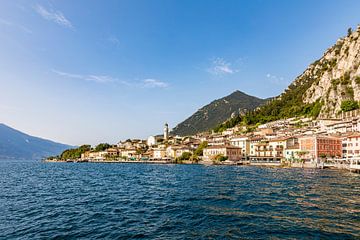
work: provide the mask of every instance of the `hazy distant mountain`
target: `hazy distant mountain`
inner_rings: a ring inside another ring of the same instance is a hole
[[[253,96],[248,95],[240,91],[236,91],[231,94],[225,97],[216,100],[205,106],[200,109],[187,119],[179,124],[173,129],[172,134],[184,136],[184,135],[188,135],[209,130],[231,117],[232,114],[239,114],[239,113],[254,109],[265,103],[267,101],[265,99],[261,99]]]
[[[5,159],[40,159],[47,156],[56,155],[60,154],[64,150],[73,147],[68,145],[58,143],[48,140],[36,137],[31,136],[14,129],[4,124],[0,123],[0,160]]]

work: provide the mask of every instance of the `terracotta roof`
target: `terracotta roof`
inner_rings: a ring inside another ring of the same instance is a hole
[[[360,137],[360,133],[355,133],[357,134],[349,135],[348,134],[347,138],[355,138]]]
[[[212,145],[214,146],[209,146],[204,149],[216,149],[223,148],[236,149],[240,149],[242,148],[230,145]]]

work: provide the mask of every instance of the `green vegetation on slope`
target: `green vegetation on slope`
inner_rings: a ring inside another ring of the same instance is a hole
[[[221,132],[229,128],[230,128],[234,127],[240,123],[242,119],[240,115],[238,115],[234,117],[229,119],[225,122],[218,125],[213,129],[215,133]]]
[[[81,157],[81,154],[91,150],[91,146],[89,145],[83,145],[75,149],[69,149],[64,151],[60,156],[61,159],[76,159]]]
[[[352,110],[359,109],[359,103],[357,101],[351,100],[344,100],[343,102],[342,100],[341,106],[341,110],[345,112],[351,111]]]
[[[219,124],[225,121],[233,114],[238,114],[242,112],[250,111],[258,107],[266,102],[266,100],[251,96],[239,91],[236,91],[231,94],[223,98],[216,100],[205,106],[200,109],[187,119],[178,125],[173,129],[172,134],[184,136],[206,131],[211,130]]]
[[[97,145],[94,150],[95,152],[104,151],[109,148],[111,147],[111,145],[107,143],[101,143]]]
[[[200,144],[194,152],[194,155],[197,156],[203,156],[203,149],[207,147],[208,146],[208,142],[206,141],[205,141],[201,143]]]

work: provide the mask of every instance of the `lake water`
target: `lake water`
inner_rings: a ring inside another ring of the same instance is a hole
[[[12,162],[0,160],[0,239],[65,239],[128,239],[197,239],[201,238],[222,239],[306,238],[315,239],[360,239],[360,175],[348,172],[324,170],[281,169],[233,166],[169,165],[68,163]]]

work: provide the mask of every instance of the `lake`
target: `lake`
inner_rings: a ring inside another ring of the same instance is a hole
[[[325,170],[265,168],[244,166],[161,165],[143,164],[60,163],[49,163],[18,161],[0,161],[0,239],[155,239],[239,239],[290,238],[299,239],[360,239],[360,175],[344,171]]]

